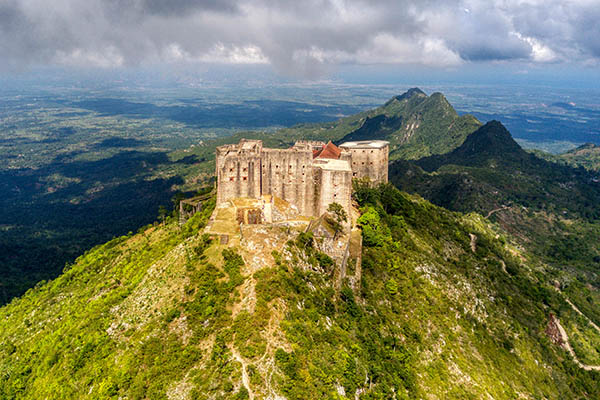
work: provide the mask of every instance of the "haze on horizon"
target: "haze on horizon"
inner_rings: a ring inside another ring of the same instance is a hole
[[[400,70],[409,75],[428,74],[433,77],[448,76],[501,75],[540,76],[558,80],[569,77],[596,85],[600,60],[600,7],[597,0],[551,1],[493,0],[430,1],[390,0],[363,1],[321,0],[272,2],[264,0],[91,0],[84,2],[73,0],[0,0],[0,77],[7,79],[43,68],[57,70],[103,70],[112,71],[154,68],[181,68],[203,64],[268,69],[285,78],[313,81],[335,77],[341,73],[348,78],[376,73],[385,78]]]

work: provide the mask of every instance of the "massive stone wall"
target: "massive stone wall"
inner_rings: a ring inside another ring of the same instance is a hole
[[[315,211],[315,194],[313,180],[313,170],[312,166],[313,158],[311,149],[295,148],[285,150],[273,149],[263,149],[262,158],[262,194],[269,194],[282,198],[298,208],[299,213],[303,215],[314,215]]]
[[[358,142],[347,142],[340,145],[340,148],[348,150],[351,154],[351,166],[353,173],[353,177],[359,179],[368,178],[375,183],[386,183],[388,179],[389,147],[389,143],[385,141],[360,141]]]
[[[351,207],[352,173],[347,161],[341,160],[326,160],[314,159],[315,175],[315,188],[317,192],[316,198],[318,203],[315,216],[319,216],[325,213],[330,204],[336,202],[340,204],[347,212],[350,215],[349,211]]]

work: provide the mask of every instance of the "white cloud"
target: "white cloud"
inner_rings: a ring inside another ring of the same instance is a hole
[[[81,49],[75,49],[68,53],[60,50],[57,51],[55,58],[55,62],[60,65],[89,67],[110,68],[120,67],[124,65],[124,58],[116,47],[112,46],[108,46],[102,51],[89,51]]]

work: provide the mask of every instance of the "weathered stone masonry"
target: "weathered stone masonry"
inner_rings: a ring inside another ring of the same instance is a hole
[[[367,141],[346,142],[339,147],[344,150],[348,150],[351,154],[352,169],[354,178],[361,179],[366,177],[375,182],[388,182],[389,142],[377,140]]]
[[[351,207],[352,178],[366,178],[377,183],[387,181],[389,142],[379,141],[347,142],[338,147],[331,143],[300,141],[288,149],[277,149],[263,148],[262,141],[242,139],[238,144],[219,146],[216,151],[217,204],[236,198],[250,198],[259,199],[266,194],[284,199],[297,209],[299,214],[307,216],[321,216],[332,202],[338,202],[348,211]]]

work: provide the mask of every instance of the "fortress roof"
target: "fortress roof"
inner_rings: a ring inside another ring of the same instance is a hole
[[[341,150],[335,145],[330,141],[321,149],[314,152],[313,153],[313,158],[339,159],[341,154]]]
[[[346,160],[332,159],[318,158],[313,161],[314,167],[324,170],[334,171],[351,172],[350,163]]]
[[[365,149],[382,148],[390,144],[388,141],[378,140],[370,140],[366,141],[356,141],[346,142],[340,145],[340,147],[345,148],[354,148]]]

